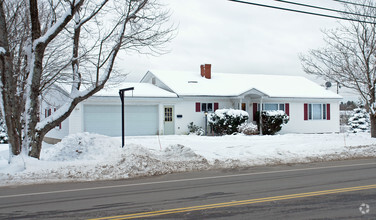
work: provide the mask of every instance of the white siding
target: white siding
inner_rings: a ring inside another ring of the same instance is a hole
[[[208,103],[209,102],[213,103],[217,102],[219,104],[219,108],[234,108],[234,106],[232,102],[228,99],[216,99],[199,98],[195,99],[187,99],[183,101],[183,100],[177,104],[175,106],[175,121],[176,119],[175,128],[175,133],[178,134],[188,134],[189,130],[188,129],[188,125],[192,122],[196,125],[201,127],[204,128],[205,126],[205,117],[204,112],[196,112],[196,102],[204,103]],[[177,118],[176,116],[178,115],[182,115],[183,117],[181,118]]]
[[[45,136],[46,137],[50,138],[61,139],[68,135],[69,131],[69,120],[66,120],[61,123],[61,128],[58,126],[49,131]]]
[[[50,111],[53,115],[55,111],[56,108],[56,110],[66,102],[67,98],[67,96],[59,89],[53,86],[51,88],[47,89],[47,91],[43,94],[43,98],[41,99],[40,112],[40,119],[43,120],[47,116],[48,118],[48,113],[46,116],[46,112]],[[58,126],[49,131],[45,136],[46,138],[61,139],[69,134],[69,130],[70,126],[69,119],[67,119],[61,123],[61,126]]]
[[[339,120],[339,103],[331,101],[330,102],[326,101],[319,101],[315,100],[317,101],[305,102],[301,101],[301,102],[290,103],[290,121],[282,128],[281,133],[325,133],[338,132],[340,131]],[[313,103],[326,104],[330,104],[330,120],[304,120],[304,103]]]
[[[83,132],[83,104],[81,103],[79,103],[72,112],[68,119],[69,119],[69,134],[71,134]]]

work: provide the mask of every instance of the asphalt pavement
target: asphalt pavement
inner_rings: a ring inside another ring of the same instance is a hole
[[[376,159],[336,161],[307,164],[294,164],[279,166],[272,166],[203,171],[124,180],[75,183],[43,184],[22,186],[0,187],[0,219],[155,219],[288,219],[376,219]]]

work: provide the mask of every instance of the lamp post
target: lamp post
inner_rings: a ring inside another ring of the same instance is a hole
[[[260,130],[259,133],[261,137],[263,134],[262,130],[263,128],[262,119],[263,103],[263,97],[261,96],[260,100],[260,104],[259,119],[259,125],[260,123],[259,130]]]
[[[119,91],[119,95],[121,100],[122,106],[122,149],[125,145],[125,126],[124,117],[125,119],[124,114],[124,92],[127,91],[132,90],[133,92],[134,88],[135,87],[129,87],[131,88],[120,89]]]
[[[207,136],[207,118],[208,112],[206,111],[204,112],[205,116],[205,136]]]

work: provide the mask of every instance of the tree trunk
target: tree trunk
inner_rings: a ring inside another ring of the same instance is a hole
[[[376,115],[372,114],[370,114],[371,132],[370,130],[371,134],[372,139],[373,138],[376,138]]]
[[[0,6],[0,47],[4,50],[0,52],[0,65],[1,89],[1,94],[2,102],[1,111],[6,123],[8,138],[9,136],[9,143],[11,147],[13,155],[18,155],[21,151],[21,134],[18,128],[22,126],[20,126],[20,119],[18,116],[21,111],[22,111],[22,107],[17,105],[17,80],[14,76],[13,71],[13,59],[12,55],[9,51],[8,33],[7,31],[6,22],[3,5],[1,1]]]
[[[42,147],[42,143],[43,141],[44,135],[43,135],[38,132],[37,132],[31,137],[30,135],[29,145],[31,148],[30,153],[29,151],[29,156],[39,159],[40,159],[40,155]]]
[[[30,6],[29,11],[30,9],[31,32],[33,49],[32,53],[34,54],[33,59],[30,61],[33,62],[33,67],[30,71],[28,89],[26,89],[25,100],[26,98],[26,107],[25,111],[26,115],[25,120],[27,133],[24,141],[26,146],[30,148],[29,156],[34,157],[39,159],[40,157],[41,145],[44,135],[40,135],[36,129],[36,126],[39,120],[39,110],[40,104],[39,102],[41,81],[43,69],[43,60],[46,44],[44,41],[35,44],[35,40],[41,37],[41,30],[39,18],[38,5],[38,0],[30,0],[29,2]]]

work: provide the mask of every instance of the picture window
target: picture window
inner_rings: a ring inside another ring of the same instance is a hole
[[[311,120],[326,120],[327,118],[327,105],[325,104],[308,104],[308,119]]]

